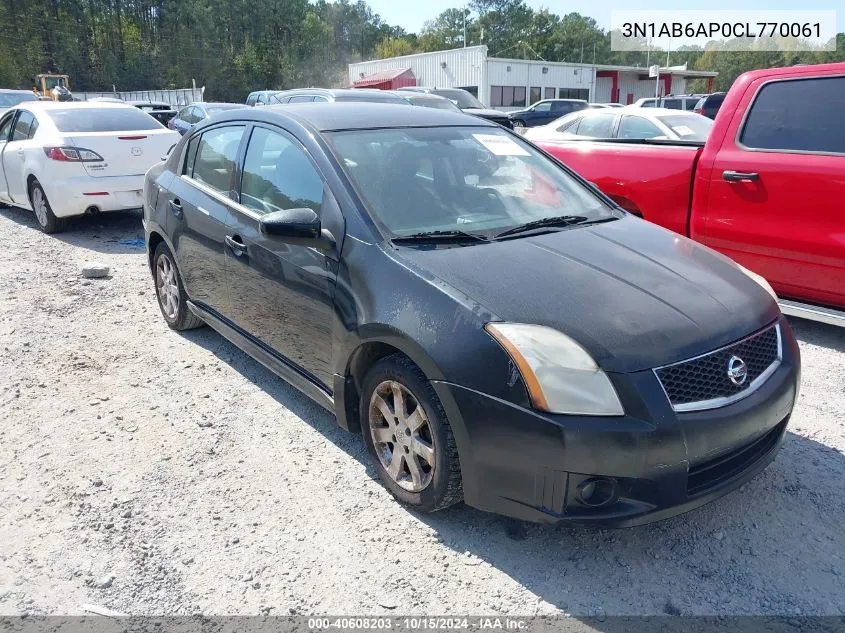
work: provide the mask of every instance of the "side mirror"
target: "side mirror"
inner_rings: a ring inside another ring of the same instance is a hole
[[[329,231],[322,229],[320,218],[312,209],[304,208],[295,208],[273,212],[262,216],[259,222],[260,232],[266,236],[276,238],[287,243],[314,248],[324,251],[332,250],[335,240]]]

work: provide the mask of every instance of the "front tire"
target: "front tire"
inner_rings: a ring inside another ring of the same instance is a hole
[[[375,364],[364,379],[360,405],[362,433],[375,467],[384,486],[401,502],[423,512],[442,510],[463,500],[458,451],[451,428],[442,406],[430,383],[420,369],[406,357],[396,354],[382,359]]]
[[[156,248],[153,258],[153,272],[157,299],[162,314],[168,326],[177,331],[182,331],[196,328],[203,325],[203,321],[191,312],[187,305],[187,296],[175,263],[175,259],[166,244],[162,242]]]
[[[46,234],[51,234],[63,231],[66,226],[64,219],[55,217],[43,188],[37,180],[33,180],[29,190],[30,200],[39,228]]]
[[[513,126],[515,130],[516,129],[525,128],[526,126],[524,121],[518,119],[513,122]]]

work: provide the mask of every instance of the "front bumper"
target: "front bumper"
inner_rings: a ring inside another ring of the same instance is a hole
[[[793,335],[786,321],[782,321],[783,359],[775,373],[751,395],[724,408],[686,413],[674,413],[653,371],[611,376],[626,409],[626,416],[612,418],[554,415],[529,410],[450,383],[433,383],[459,441],[465,501],[476,508],[526,520],[548,523],[571,521],[618,527],[631,526],[677,515],[705,504],[737,488],[763,470],[773,460],[781,444],[797,396],[800,377],[800,355]],[[614,493],[601,506],[585,503],[579,489],[589,481],[610,481]]]

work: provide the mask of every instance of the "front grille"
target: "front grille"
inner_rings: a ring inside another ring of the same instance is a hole
[[[690,468],[688,473],[687,488],[687,496],[694,496],[702,493],[744,472],[755,463],[770,453],[777,445],[785,430],[788,421],[784,420],[768,433],[754,441],[725,455],[702,463]]]
[[[779,364],[781,356],[781,343],[779,326],[773,325],[743,340],[705,355],[654,370],[676,412],[722,407],[753,392]],[[745,380],[739,383],[731,380],[728,367],[735,367],[740,364],[731,360],[735,357],[744,362],[747,374]]]

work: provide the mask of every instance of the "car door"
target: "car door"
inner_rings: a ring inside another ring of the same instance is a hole
[[[243,163],[240,202],[233,210],[227,236],[226,256],[232,306],[229,315],[235,324],[282,357],[311,379],[331,390],[332,381],[331,352],[331,330],[337,258],[313,248],[294,244],[264,234],[258,228],[262,216],[277,210],[308,207],[319,214],[324,227],[339,241],[344,232],[342,216],[320,173],[304,148],[296,139],[279,128],[258,126],[253,127]]]
[[[12,128],[11,135],[7,143],[2,157],[9,198],[16,204],[27,204],[28,196],[25,167],[27,156],[33,149],[41,149],[32,139],[38,127],[38,123],[32,113],[26,110],[20,110]]]
[[[845,76],[815,76],[771,81],[764,78],[750,84],[736,109],[722,114],[732,117],[719,150],[695,183],[706,182],[708,187],[704,208],[704,243],[721,251],[767,279],[783,297],[845,308],[845,249],[842,244],[845,219],[845,128],[841,115],[845,108]]]
[[[9,189],[5,173],[4,160],[5,150],[13,128],[14,121],[17,111],[11,110],[0,117],[0,199],[6,202],[10,202]]]
[[[534,106],[528,114],[530,121],[530,126],[540,126],[552,121],[556,116],[551,113],[552,102],[547,101],[541,101]]]
[[[224,243],[229,216],[229,207],[233,199],[239,152],[246,128],[244,124],[228,123],[207,129],[190,137],[183,154],[180,175],[174,178],[166,199],[167,211],[166,230],[171,237],[179,270],[188,295],[193,301],[220,312],[226,304],[225,297],[226,291]]]

